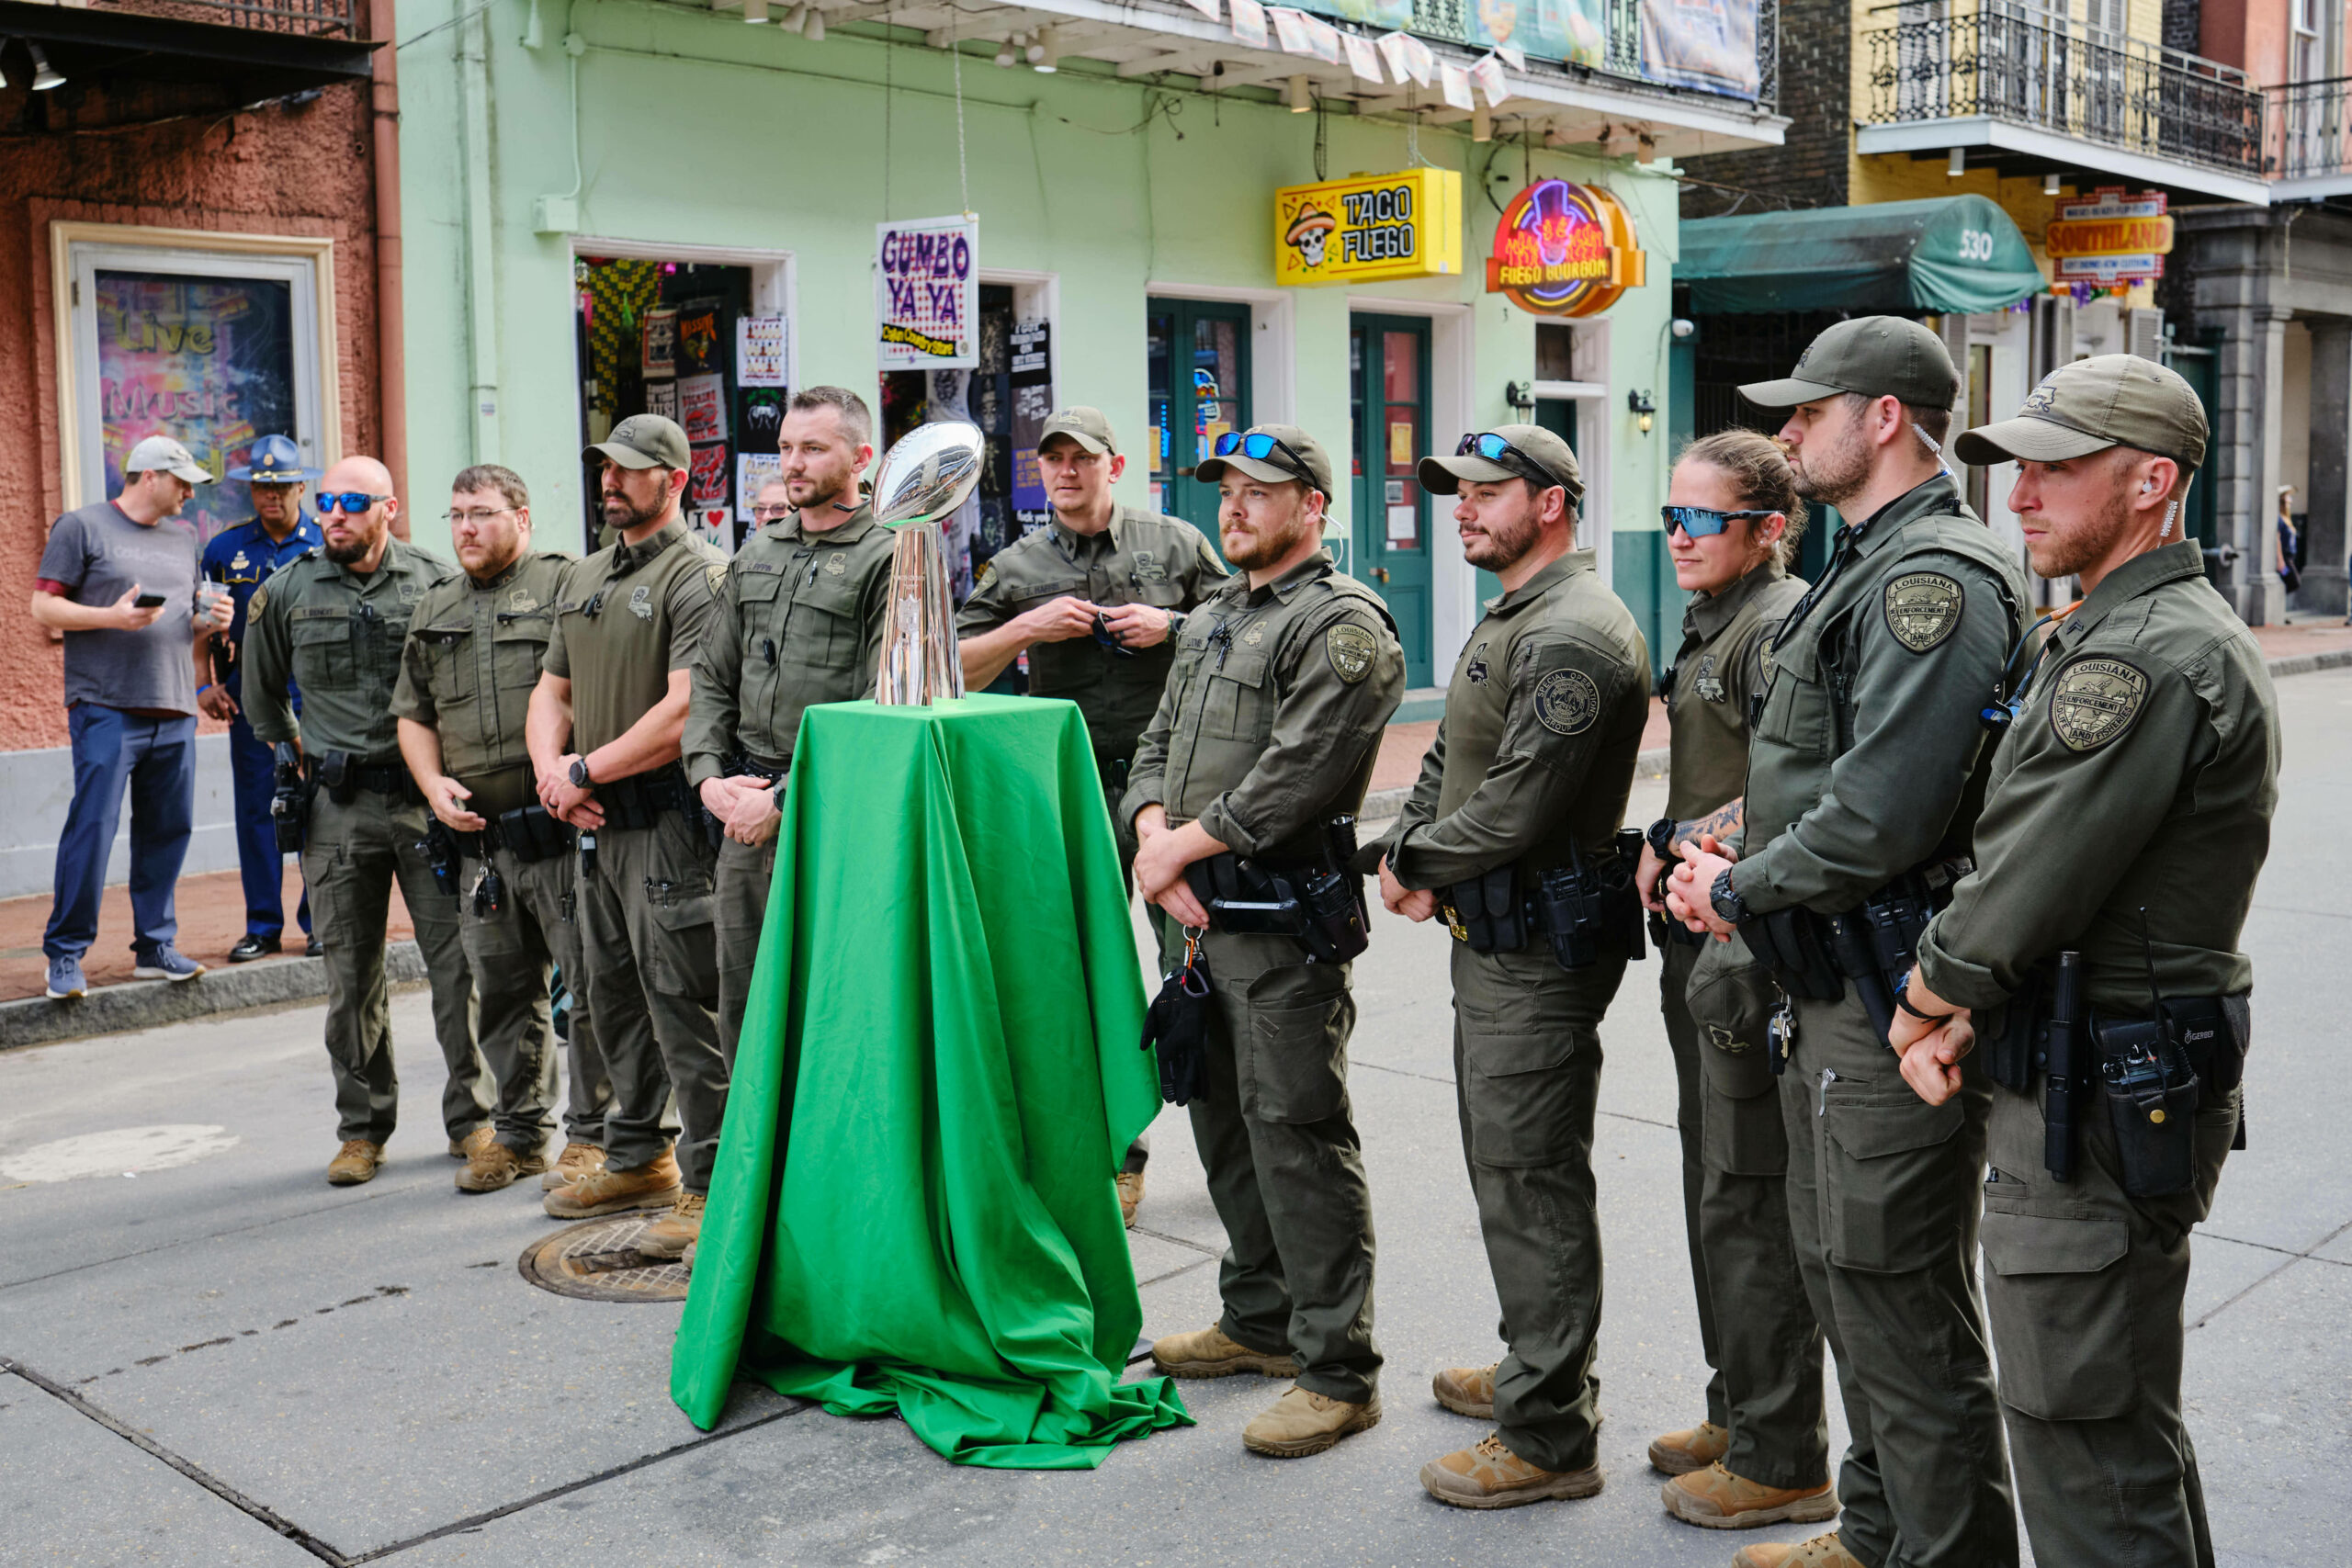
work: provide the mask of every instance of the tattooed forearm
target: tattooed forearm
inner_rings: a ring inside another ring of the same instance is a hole
[[[1696,840],[1701,835],[1713,835],[1719,842],[1740,831],[1744,826],[1744,796],[1734,799],[1713,812],[1699,818],[1676,822],[1675,836],[1677,841]]]

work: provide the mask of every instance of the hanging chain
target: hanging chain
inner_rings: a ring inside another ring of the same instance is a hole
[[[959,185],[961,191],[961,211],[967,216],[971,215],[966,152],[965,111],[961,90],[961,55],[955,31],[961,14],[952,4],[949,9],[949,48],[951,54],[956,116],[958,145]]]

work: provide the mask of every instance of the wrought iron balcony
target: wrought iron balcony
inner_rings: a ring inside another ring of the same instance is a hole
[[[362,16],[357,0],[85,0],[84,9],[95,13],[175,19],[296,37],[355,39],[359,37]]]
[[[2352,76],[2283,85],[2269,89],[2270,173],[2282,183],[2331,186],[2299,194],[2323,195],[2352,187]]]
[[[369,75],[372,44],[366,39],[364,0],[93,0],[69,5],[30,0],[0,0],[0,35],[40,42],[66,81],[86,83],[118,77],[213,85],[232,101]]]
[[[1871,125],[1912,124],[1980,117],[2156,158],[2257,178],[2266,173],[2266,96],[2235,68],[1997,0],[1971,15],[1928,16],[1926,3],[1894,6],[1895,24],[1868,31]]]

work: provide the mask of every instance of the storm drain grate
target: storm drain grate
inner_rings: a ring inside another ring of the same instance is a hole
[[[636,1250],[636,1239],[649,1226],[670,1213],[667,1207],[595,1218],[566,1227],[528,1247],[518,1260],[518,1271],[531,1283],[556,1294],[586,1300],[618,1303],[684,1300],[688,1293],[689,1269],[679,1260],[650,1257]]]

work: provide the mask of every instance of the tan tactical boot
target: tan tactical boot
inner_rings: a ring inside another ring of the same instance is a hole
[[[1732,1559],[1733,1568],[1865,1568],[1860,1560],[1844,1549],[1835,1531],[1795,1545],[1757,1541],[1740,1549]]]
[[[706,1201],[706,1194],[680,1191],[670,1213],[641,1230],[632,1247],[641,1256],[675,1259],[698,1240]]]
[[[372,1179],[383,1161],[383,1150],[380,1145],[366,1140],[354,1139],[344,1141],[338,1152],[326,1168],[329,1184],[342,1186],[361,1184]]]
[[[1817,1523],[1835,1517],[1840,1506],[1830,1483],[1812,1488],[1786,1489],[1770,1487],[1733,1474],[1718,1461],[1705,1470],[1680,1475],[1662,1487],[1662,1502],[1668,1512],[1682,1520],[1707,1528],[1742,1529],[1784,1522]]]
[[[522,1153],[492,1140],[473,1153],[465,1168],[458,1173],[454,1180],[458,1190],[481,1193],[503,1190],[523,1177],[540,1174],[548,1169],[544,1151]]]
[[[494,1129],[486,1122],[462,1139],[451,1139],[448,1144],[448,1154],[452,1158],[470,1161],[480,1151],[494,1142]]]
[[[1145,1173],[1121,1171],[1115,1178],[1115,1188],[1125,1224],[1130,1228],[1135,1224],[1136,1213],[1145,1194]]]
[[[674,1203],[682,1192],[680,1171],[673,1155],[667,1151],[648,1165],[633,1168],[605,1167],[545,1197],[543,1206],[550,1216],[565,1219],[580,1219],[635,1210],[666,1207]]]
[[[582,1177],[602,1169],[605,1162],[604,1151],[596,1145],[577,1142],[567,1142],[553,1168],[542,1174],[540,1185],[543,1190],[553,1191],[569,1185]]]
[[[1566,1472],[1554,1472],[1540,1468],[1517,1456],[1493,1433],[1470,1449],[1448,1454],[1422,1467],[1419,1479],[1427,1491],[1438,1500],[1456,1506],[1487,1509],[1513,1506],[1544,1500],[1582,1498],[1599,1494],[1604,1480],[1597,1464]]]
[[[1476,1419],[1492,1420],[1494,1413],[1494,1376],[1499,1366],[1498,1362],[1479,1369],[1457,1368],[1440,1371],[1432,1378],[1432,1392],[1438,1403],[1450,1411]]]
[[[1329,1450],[1348,1435],[1369,1429],[1380,1421],[1382,1410],[1376,1392],[1367,1403],[1354,1404],[1330,1398],[1293,1385],[1274,1404],[1250,1422],[1243,1431],[1244,1445],[1253,1451],[1277,1458],[1305,1457]]]
[[[1246,1348],[1224,1334],[1220,1326],[1212,1325],[1209,1329],[1163,1337],[1154,1342],[1152,1352],[1156,1371],[1165,1375],[1191,1378],[1214,1378],[1254,1371],[1272,1378],[1295,1378],[1300,1371],[1295,1360],[1286,1353],[1261,1352]]]
[[[1652,1441],[1647,1453],[1651,1467],[1665,1474],[1679,1476],[1703,1469],[1720,1460],[1729,1451],[1728,1429],[1704,1420],[1697,1427],[1667,1433]]]

